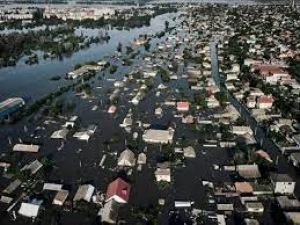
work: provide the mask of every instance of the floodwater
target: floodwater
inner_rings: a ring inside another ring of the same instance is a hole
[[[210,210],[211,206],[207,202],[207,193],[201,182],[203,180],[227,182],[229,178],[225,173],[213,171],[212,164],[221,165],[228,164],[230,159],[227,149],[215,148],[205,148],[206,155],[202,154],[202,143],[198,143],[198,136],[192,126],[181,124],[181,118],[174,118],[175,108],[161,106],[165,98],[171,95],[176,96],[175,88],[184,88],[186,93],[190,92],[186,80],[180,77],[184,71],[178,72],[179,80],[171,80],[168,84],[168,92],[162,92],[160,97],[155,96],[157,90],[154,88],[148,92],[146,97],[137,107],[129,103],[133,89],[138,87],[135,81],[127,85],[128,90],[122,89],[117,106],[118,107],[116,116],[108,115],[106,111],[109,105],[105,104],[108,98],[106,91],[114,86],[107,78],[121,80],[125,73],[132,71],[133,67],[120,67],[120,61],[114,62],[119,66],[118,73],[108,74],[102,80],[94,79],[92,85],[95,89],[95,99],[81,99],[72,92],[63,95],[63,98],[76,102],[76,108],[72,114],[80,117],[80,127],[85,127],[90,124],[97,124],[98,128],[94,136],[87,142],[76,140],[70,137],[65,142],[63,149],[58,151],[61,141],[50,139],[51,133],[60,128],[64,121],[58,118],[57,124],[45,125],[40,121],[29,122],[25,119],[16,124],[3,126],[0,130],[0,140],[1,146],[0,153],[10,152],[12,147],[7,140],[9,136],[14,144],[20,138],[25,142],[42,142],[41,151],[37,154],[24,154],[22,160],[29,161],[46,155],[52,158],[55,168],[46,176],[48,182],[56,182],[65,184],[71,192],[70,197],[74,196],[79,184],[86,183],[94,184],[98,191],[104,193],[109,182],[119,174],[114,169],[117,164],[117,155],[126,148],[124,140],[131,141],[133,132],[138,132],[140,141],[137,149],[133,149],[136,155],[144,149],[145,144],[140,140],[144,130],[134,125],[130,135],[118,126],[131,108],[135,124],[140,119],[143,123],[158,124],[176,123],[175,140],[184,136],[196,149],[197,158],[185,160],[186,167],[172,169],[172,182],[169,188],[163,191],[159,190],[155,181],[154,172],[157,158],[160,154],[160,147],[155,145],[149,145],[147,152],[147,164],[140,173],[134,167],[133,174],[129,177],[132,189],[129,203],[122,207],[118,219],[124,218],[128,224],[135,224],[136,220],[132,215],[137,206],[146,207],[150,204],[157,205],[159,197],[166,199],[166,206],[160,206],[161,213],[159,216],[160,224],[168,224],[169,210],[174,209],[174,201],[195,201],[195,208]],[[84,52],[75,53],[72,58],[78,62],[99,58],[114,52],[118,43],[122,40],[123,46],[130,43],[137,36],[142,33],[156,32],[164,28],[163,22],[167,17],[172,19],[173,15],[165,15],[155,19],[158,24],[152,26],[152,32],[147,28],[136,29],[133,33],[126,31],[110,31],[111,41],[108,45],[96,46]],[[40,75],[37,68],[48,68],[47,74],[52,75],[55,69],[66,70],[71,68],[69,58],[61,62],[55,60],[54,65],[58,65],[52,69],[51,63],[47,64],[37,65],[32,68],[25,65],[20,65],[14,69],[26,68],[34,73],[31,78],[33,85],[41,86],[41,88],[26,88],[18,91],[25,93],[32,91],[31,98],[48,91],[44,88],[50,89],[58,83],[49,81],[47,75]],[[61,220],[62,224],[92,224],[96,216],[77,213],[74,217],[58,208],[52,207],[51,200],[44,202],[47,206],[46,211],[42,212],[40,216],[44,224],[51,224],[51,210],[61,211],[62,216]],[[0,219],[1,224],[26,224],[28,221],[20,217],[12,223],[8,214],[4,214]],[[151,50],[156,48],[156,43],[166,41],[166,36],[159,39],[154,37],[151,41]],[[45,126],[45,130],[41,130],[36,134],[41,138],[35,139],[30,137],[38,125]],[[163,107],[163,118],[157,118],[154,114],[154,110],[159,106]],[[109,145],[109,149],[105,142],[109,140],[116,135],[120,141]],[[104,164],[106,168],[102,168],[98,165],[104,153],[108,155]],[[141,65],[146,62],[139,57],[134,60],[134,65]],[[156,75],[154,87],[161,83],[160,77]],[[19,88],[23,88],[27,85],[18,82]],[[91,111],[94,105],[100,106],[97,110]],[[27,126],[29,132],[24,132],[23,125]],[[21,73],[16,73],[15,77],[23,77]],[[142,46],[140,54],[146,54]],[[165,64],[168,60],[162,60],[161,64]],[[129,35],[120,37],[119,33]],[[99,53],[100,48],[103,52]]]
[[[0,101],[2,101],[9,97],[14,97],[18,96],[27,99],[37,99],[44,95],[57,90],[59,86],[64,86],[67,82],[63,79],[57,82],[54,82],[49,80],[52,76],[57,75],[63,76],[68,72],[72,71],[75,64],[82,63],[92,60],[97,60],[101,59],[105,56],[110,56],[116,49],[120,42],[124,47],[130,45],[135,38],[142,34],[146,34],[150,35],[160,31],[164,30],[164,22],[171,19],[178,14],[171,13],[158,16],[152,19],[149,27],[143,26],[145,27],[126,30],[119,30],[113,29],[107,30],[111,40],[107,43],[90,45],[90,48],[74,53],[70,58],[63,58],[63,60],[55,59],[40,60],[39,64],[35,65],[26,65],[23,59],[19,61],[16,67],[8,67],[0,69]],[[80,29],[76,32],[83,32],[84,35],[97,35],[100,29]]]
[[[101,80],[96,78],[90,83],[94,88],[95,99],[82,99],[74,95],[72,91],[62,96],[68,100],[76,102],[76,107],[72,114],[80,117],[80,128],[85,127],[91,124],[97,124],[98,128],[94,136],[87,142],[76,140],[70,137],[66,140],[63,148],[58,151],[61,141],[50,139],[51,133],[60,128],[65,121],[57,118],[57,124],[44,125],[42,121],[29,122],[25,119],[13,125],[6,125],[0,128],[0,153],[10,152],[12,147],[6,139],[10,137],[13,144],[17,143],[19,138],[26,142],[38,142],[42,143],[41,151],[37,154],[23,154],[22,160],[30,161],[45,155],[51,157],[54,163],[54,167],[50,173],[46,175],[46,181],[66,184],[71,193],[69,200],[74,196],[79,184],[88,183],[94,184],[98,191],[104,193],[109,182],[119,174],[115,169],[117,162],[117,155],[126,148],[124,140],[132,140],[132,132],[138,132],[140,138],[144,130],[135,125],[129,135],[119,126],[129,109],[132,109],[134,122],[140,119],[143,123],[162,124],[173,123],[177,124],[174,141],[183,136],[190,141],[196,150],[197,158],[185,160],[185,167],[172,169],[172,182],[170,188],[164,191],[158,190],[154,176],[155,164],[160,151],[159,146],[149,145],[147,152],[147,164],[140,173],[134,167],[133,174],[129,177],[132,189],[129,203],[122,207],[118,219],[126,218],[127,224],[134,224],[133,211],[138,206],[147,206],[151,204],[157,205],[158,199],[163,197],[166,201],[166,206],[161,206],[160,222],[164,225],[168,224],[169,210],[174,209],[174,201],[195,201],[195,208],[209,210],[213,210],[208,202],[208,196],[207,189],[202,185],[201,180],[224,182],[231,181],[227,173],[213,170],[213,165],[224,165],[229,164],[230,158],[228,149],[215,147],[203,149],[202,143],[197,142],[199,137],[192,126],[182,124],[180,118],[174,118],[175,108],[162,106],[164,112],[162,119],[154,116],[154,109],[161,105],[165,98],[171,95],[176,95],[174,88],[188,87],[186,80],[180,78],[183,72],[179,73],[179,79],[169,81],[169,93],[162,93],[160,97],[155,97],[155,88],[148,92],[146,97],[138,106],[134,106],[128,102],[132,99],[131,92],[138,86],[135,81],[127,86],[128,90],[122,89],[117,106],[118,107],[116,116],[108,115],[107,110],[109,105],[105,104],[108,98],[107,90],[113,87],[113,83],[106,78],[121,80],[126,73],[132,71],[133,67],[121,67],[120,60],[114,63],[120,66],[116,74],[108,74]],[[173,18],[173,14],[166,14],[151,20],[151,26],[127,31],[110,30],[111,41],[107,44],[96,45],[87,50],[76,53],[70,58],[60,61],[56,60],[52,61],[46,60],[35,66],[28,66],[21,63],[15,68],[7,68],[1,70],[0,83],[1,96],[7,97],[13,94],[25,97],[37,98],[54,90],[65,81],[49,81],[49,77],[55,74],[63,74],[71,70],[74,64],[92,60],[96,60],[114,53],[119,42],[125,46],[131,43],[139,34],[156,32],[164,29],[164,20]],[[52,224],[52,218],[49,214],[53,211],[59,211],[62,215],[61,224],[93,224],[96,219],[96,214],[89,215],[78,213],[72,214],[51,206],[51,200],[45,200],[46,210],[41,213],[42,224]],[[1,225],[12,224],[39,224],[38,222],[32,223],[19,217],[15,222],[11,222],[9,215],[3,212],[0,218]],[[45,126],[45,130],[41,130],[36,134],[41,138],[35,139],[28,134],[33,133],[37,126]],[[160,39],[155,38],[151,40],[151,49],[156,48],[156,42],[165,40],[166,36]],[[108,146],[104,144],[114,136],[118,137],[119,141]],[[145,144],[140,142],[137,149],[133,149],[136,155],[144,149]],[[100,168],[99,163],[104,154],[108,154],[104,164],[105,168]],[[139,57],[133,61],[136,66],[145,63]],[[155,79],[155,87],[162,82],[158,76]],[[217,74],[217,64],[213,64],[213,75]],[[98,30],[81,30],[90,34]],[[98,105],[98,109],[94,111],[91,110],[94,105]],[[24,132],[23,125],[28,127],[29,132]],[[146,53],[141,46],[141,54]],[[167,60],[162,60],[163,65]],[[202,154],[204,149],[207,154]],[[189,88],[185,88],[187,93]]]

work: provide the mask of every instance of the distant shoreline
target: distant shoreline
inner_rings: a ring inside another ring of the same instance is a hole
[[[72,5],[87,5],[85,6],[94,5],[117,6],[138,6],[136,5],[144,6],[150,4],[222,4],[245,5],[291,5],[293,1],[287,0],[283,1],[277,0],[191,0],[183,2],[179,0],[156,0],[136,1],[132,0],[126,1],[121,1],[119,0],[115,1],[111,0],[91,1],[78,0],[78,1],[54,0],[31,1],[29,0],[24,1],[16,0],[17,1],[12,0],[6,1],[0,0],[0,6],[17,5],[15,6],[22,5],[28,5],[32,6],[36,5],[37,7],[43,5],[65,5],[63,6]],[[296,6],[299,0],[295,0]]]

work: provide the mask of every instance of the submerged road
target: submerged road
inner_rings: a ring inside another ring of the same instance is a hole
[[[217,41],[212,41],[210,45],[211,51],[212,76],[216,84],[220,89],[222,91],[226,93],[228,98],[228,101],[240,112],[241,118],[245,120],[252,130],[254,134],[256,140],[264,150],[268,152],[272,159],[278,161],[278,173],[283,173],[294,174],[294,170],[290,164],[287,161],[286,157],[281,153],[279,147],[269,138],[267,136],[265,132],[260,125],[250,114],[248,110],[242,103],[232,96],[233,95],[229,92],[221,81],[219,72],[218,55]]]

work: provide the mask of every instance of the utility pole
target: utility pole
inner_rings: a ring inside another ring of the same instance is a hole
[[[51,7],[51,0],[47,0],[46,3],[47,6],[46,6],[48,9],[50,13]]]
[[[295,4],[295,0],[292,0],[292,8],[294,8]]]

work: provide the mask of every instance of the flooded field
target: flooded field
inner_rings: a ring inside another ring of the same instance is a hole
[[[164,22],[167,20],[171,21],[176,14],[164,14],[152,19],[149,27],[145,27],[126,30],[120,30],[112,29],[107,30],[110,40],[108,43],[93,45],[88,49],[74,53],[71,57],[62,59],[64,60],[54,59],[40,60],[39,64],[30,66],[31,65],[26,65],[24,60],[20,60],[16,67],[0,68],[0,101],[4,100],[9,97],[20,96],[29,99],[37,99],[44,95],[57,90],[59,86],[62,86],[68,84],[63,80],[56,82],[52,82],[48,80],[55,75],[59,75],[64,76],[66,73],[71,71],[76,64],[94,60],[99,60],[106,56],[110,56],[116,49],[119,43],[123,43],[123,46],[129,45],[134,41],[132,40],[140,35],[146,34],[150,35],[164,30]],[[84,35],[97,35],[99,31],[104,29],[77,29],[77,33],[82,31]]]

